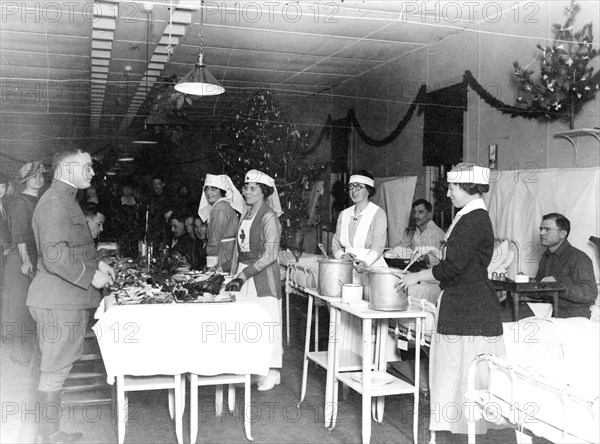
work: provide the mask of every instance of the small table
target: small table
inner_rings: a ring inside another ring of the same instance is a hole
[[[506,291],[508,296],[512,301],[512,317],[515,322],[519,320],[519,306],[520,302],[541,302],[545,300],[551,299],[553,310],[552,316],[557,318],[558,312],[558,306],[559,294],[567,290],[560,282],[537,282],[519,283],[512,281],[507,281],[492,280],[495,291]]]
[[[247,297],[238,296],[236,302],[222,303],[182,303],[119,305],[112,294],[103,299],[96,313],[97,323],[92,327],[97,337],[107,373],[107,382],[112,385],[115,379],[123,381],[127,376],[146,377],[152,378],[158,375],[181,375],[189,373],[202,376],[268,374],[273,346],[273,330],[277,327],[266,311]],[[182,414],[175,416],[177,441],[182,443]],[[118,421],[123,426],[125,421]]]
[[[328,386],[333,380],[332,413],[331,429],[335,426],[337,410],[337,384],[338,380],[362,394],[362,443],[369,443],[371,431],[371,404],[373,396],[378,398],[373,411],[375,419],[379,422],[383,422],[384,396],[399,394],[412,394],[414,398],[413,429],[414,443],[418,442],[419,385],[420,369],[420,348],[423,332],[423,322],[427,313],[411,308],[405,311],[387,311],[373,310],[363,305],[351,305],[337,301],[331,301],[332,323],[340,320],[340,313],[344,311],[362,320],[362,371],[340,373],[339,368],[339,349],[334,347],[333,362],[328,369]],[[385,384],[372,384],[371,359],[372,355],[371,342],[373,320],[375,320],[377,328],[376,356],[375,371],[386,373],[387,362],[385,353],[389,319],[415,319],[416,323],[415,358],[415,380],[413,385],[391,375],[385,377],[389,379]],[[337,341],[336,335],[338,328],[333,328],[333,338],[330,334],[330,345],[334,345]]]
[[[329,369],[333,366],[334,358],[334,354],[337,348],[339,357],[338,371],[359,371],[362,367],[362,359],[360,355],[349,350],[344,349],[343,345],[334,340],[337,331],[336,327],[338,321],[337,310],[331,310],[330,316],[328,350],[318,350],[318,342],[315,338],[315,347],[314,351],[310,351],[310,338],[311,332],[312,310],[315,300],[319,300],[329,305],[333,302],[341,302],[341,297],[330,297],[319,294],[317,289],[313,288],[306,288],[305,291],[308,296],[308,304],[306,325],[305,344],[303,364],[303,370],[300,400],[298,406],[302,403],[306,394],[308,363],[309,359],[324,369],[328,372],[325,397],[326,401],[324,410],[325,426],[329,427],[331,423],[332,410],[329,407],[329,403],[333,395],[333,372],[329,373]],[[315,337],[318,327],[318,323],[315,327]],[[318,312],[314,315],[318,317]]]

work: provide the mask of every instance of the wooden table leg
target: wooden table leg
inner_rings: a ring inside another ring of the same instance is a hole
[[[183,430],[182,419],[183,413],[182,404],[182,396],[185,397],[185,391],[181,392],[182,384],[182,374],[174,375],[174,382],[175,386],[174,393],[174,415],[176,435],[178,444],[183,444]]]
[[[513,321],[515,322],[519,320],[519,296],[520,296],[518,292],[507,292],[508,295],[510,295],[512,302],[512,313]]]
[[[298,403],[298,408],[303,401],[306,393],[307,382],[308,362],[308,355],[310,347],[311,325],[312,321],[312,312],[314,299],[312,295],[308,294],[307,318],[306,323],[305,343],[303,363],[303,370],[301,386],[301,392],[300,399]]]
[[[118,444],[123,444],[125,435],[125,429],[128,417],[127,396],[125,390],[124,375],[117,375],[116,379],[117,389],[117,424]]]
[[[423,332],[424,318],[420,318],[415,320],[416,329],[415,350],[415,376],[414,381],[415,387],[413,421],[413,443],[418,444],[419,405],[420,389],[420,348]],[[428,377],[426,374],[424,377]]]
[[[552,294],[553,300],[552,304],[553,306],[553,310],[552,317],[558,317],[558,313],[559,309],[558,308],[559,296],[559,292],[557,291]]]
[[[339,382],[337,378],[338,372],[337,370],[340,368],[340,356],[341,346],[338,346],[336,340],[336,346],[333,353],[334,358],[333,363],[333,380],[331,410],[331,420],[329,430],[333,430],[336,425],[338,410],[338,402]],[[338,310],[336,319],[338,319],[341,323],[341,314],[342,312]]]
[[[330,322],[328,343],[327,358],[326,389],[324,407],[325,427],[330,427],[335,409],[337,408],[337,400],[333,400],[333,393],[335,374],[336,369],[334,364],[338,338],[339,328],[339,310],[330,305]]]
[[[378,349],[378,359],[376,366],[377,371],[382,372],[387,372],[387,359],[386,354],[388,330],[388,319],[381,319],[377,321],[377,327],[376,346]],[[376,397],[376,410],[375,419],[378,423],[382,423],[384,418],[385,397]]]
[[[198,375],[192,373],[190,376],[190,443],[195,444],[197,436],[198,428]]]
[[[370,442],[371,426],[371,369],[372,353],[371,338],[372,334],[371,330],[372,326],[372,319],[363,319],[362,324],[362,339],[363,345],[362,368],[363,379],[362,384],[363,391],[362,400],[362,440],[363,444],[367,444]]]
[[[244,412],[244,425],[246,436],[249,441],[253,441],[251,434],[251,377],[250,373],[245,375],[244,390],[244,402],[243,406]]]
[[[289,309],[290,303],[289,301],[291,292],[290,283],[291,268],[289,265],[286,269],[285,292],[286,317],[286,336],[287,346],[289,347],[291,343],[290,334],[290,307]]]

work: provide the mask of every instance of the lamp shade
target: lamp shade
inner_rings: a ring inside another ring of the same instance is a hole
[[[131,141],[133,144],[142,145],[154,145],[158,144],[158,142],[153,134],[147,130],[147,127],[144,123],[144,129],[138,133],[136,137]]]
[[[225,90],[208,70],[206,66],[203,62],[203,55],[199,54],[199,59],[192,70],[181,79],[174,87],[177,91],[185,94],[201,96],[209,96],[222,94]]]

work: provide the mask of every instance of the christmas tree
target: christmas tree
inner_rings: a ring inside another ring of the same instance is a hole
[[[282,119],[280,106],[269,91],[258,91],[241,108],[234,118],[221,123],[221,141],[218,145],[217,152],[221,160],[223,173],[228,174],[239,188],[244,182],[245,173],[251,169],[256,169],[269,175],[275,179],[276,184],[284,213],[280,218],[282,225],[281,247],[297,250],[301,245],[301,234],[308,218],[308,204],[304,195],[324,169],[324,165],[318,166],[314,163],[307,163],[309,147],[309,134],[298,130],[294,123]]]
[[[561,119],[570,122],[570,129],[574,128],[574,117],[582,108],[586,102],[594,99],[600,87],[600,72],[594,72],[594,67],[589,65],[590,61],[598,55],[598,51],[592,45],[593,40],[592,23],[585,24],[581,30],[574,32],[574,23],[581,7],[573,0],[569,6],[565,7],[566,21],[564,25],[558,24],[553,24],[554,39],[552,46],[535,45],[541,51],[539,55],[540,71],[539,77],[534,77],[534,71],[529,69],[530,64],[523,68],[518,61],[513,62],[514,70],[514,75],[521,89],[521,93],[517,99],[518,103],[526,105],[527,109],[544,113],[544,117],[549,120]]]

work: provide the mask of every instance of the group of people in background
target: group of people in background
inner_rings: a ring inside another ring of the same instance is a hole
[[[124,183],[120,195],[115,187],[108,204],[92,185],[94,176],[90,154],[76,149],[56,154],[52,184],[40,200],[39,194],[44,184],[45,167],[37,162],[26,163],[19,172],[23,189],[2,212],[11,236],[12,254],[6,255],[2,317],[22,322],[24,330],[13,336],[23,346],[22,332],[43,328],[49,322],[77,323],[82,339],[87,323],[87,310],[98,306],[99,291],[114,279],[114,271],[97,256],[87,250],[109,222],[117,227],[124,255],[135,252],[138,240],[145,239],[156,248],[185,257],[193,268],[225,272],[233,277],[225,289],[239,293],[265,309],[277,326],[269,374],[256,380],[259,390],[269,390],[281,382],[282,352],[281,279],[278,260],[282,228],[278,218],[282,213],[275,180],[264,172],[253,170],[247,171],[241,192],[227,175],[206,175],[199,202],[194,203],[187,188],[179,188],[179,199],[167,195],[163,180],[157,177],[152,180],[152,191],[146,199],[131,183]],[[462,403],[468,367],[475,356],[482,353],[504,354],[502,321],[498,299],[486,272],[494,250],[494,232],[482,195],[489,190],[489,171],[481,167],[460,165],[448,173],[448,195],[458,212],[447,232],[443,232],[431,219],[431,203],[423,200],[414,201],[412,208],[414,227],[406,232],[404,244],[426,258],[427,269],[417,272],[404,274],[397,287],[404,289],[428,282],[436,288],[437,328],[432,343],[430,362],[431,404]],[[354,282],[361,283],[365,272],[370,266],[388,267],[383,257],[387,239],[387,218],[384,210],[369,200],[376,192],[373,176],[365,170],[351,175],[346,189],[352,205],[340,213],[332,246],[334,257],[354,263]],[[540,241],[546,249],[536,280],[556,280],[568,288],[559,304],[561,316],[586,316],[597,295],[591,259],[567,242],[571,224],[564,216],[552,212],[540,222]],[[82,355],[82,341],[48,344],[41,336],[38,341],[42,357],[38,395],[41,403],[59,402],[63,384],[74,362]],[[78,438],[59,430],[58,424],[42,421],[39,432],[42,442],[61,442]],[[436,419],[430,429],[466,433],[466,417],[452,422]],[[15,347],[11,359],[23,365],[31,358],[33,348]],[[62,257],[78,260],[57,261],[43,248],[51,244]],[[80,190],[88,190],[79,204],[75,198]],[[484,433],[488,426],[480,421],[477,432]],[[438,249],[418,249],[429,242]]]
[[[132,228],[140,216],[139,210],[143,208],[144,238],[173,254],[183,255],[195,268],[226,272],[234,276],[227,288],[263,307],[269,314],[275,328],[273,353],[269,373],[254,380],[260,390],[268,390],[279,384],[283,350],[282,343],[281,285],[278,262],[281,227],[278,217],[282,212],[274,179],[258,170],[248,171],[241,193],[227,175],[208,175],[205,180],[201,202],[193,211],[191,205],[170,198],[165,194],[162,179],[156,177],[152,183],[152,193],[145,205],[135,195],[131,186],[126,184],[120,197],[107,206],[95,189],[80,199],[81,191],[91,189],[94,172],[90,154],[81,149],[69,149],[55,154],[53,180],[40,199],[40,191],[45,185],[43,164],[36,162],[26,163],[19,172],[22,191],[11,198],[10,205],[2,206],[3,237],[9,231],[10,238],[3,239],[4,269],[2,299],[3,342],[9,342],[9,356],[16,365],[27,365],[40,351],[40,374],[36,397],[41,409],[60,404],[64,384],[75,362],[82,356],[84,338],[90,312],[99,305],[103,289],[114,282],[115,271],[103,261],[94,243],[110,219],[119,220]],[[82,438],[81,433],[69,433],[60,429],[60,417],[41,416],[34,442],[74,442]],[[53,337],[41,333],[49,328],[60,329]],[[2,187],[3,199],[8,190]],[[14,326],[14,331],[7,331],[8,326]]]
[[[407,231],[400,247],[412,249],[416,255],[425,257],[427,268],[417,272],[404,272],[395,288],[411,293],[417,285],[427,284],[433,289],[437,306],[435,330],[432,334],[429,361],[430,404],[432,412],[437,412],[449,405],[457,406],[460,416],[450,418],[431,413],[430,430],[466,434],[468,426],[468,407],[465,403],[469,367],[476,355],[488,353],[504,357],[503,321],[499,299],[488,276],[488,270],[494,251],[494,230],[482,196],[489,191],[489,168],[459,164],[447,173],[448,197],[458,211],[451,225],[445,233],[431,221],[431,205],[426,201],[420,200],[413,202],[412,213],[415,226]],[[545,249],[535,281],[560,282],[567,290],[560,295],[557,317],[589,317],[598,294],[591,258],[568,243],[570,223],[566,216],[550,212],[539,221],[540,243]],[[353,205],[340,213],[332,246],[336,258],[353,262],[354,271],[353,282],[363,283],[364,271],[371,267],[385,267],[382,257],[387,237],[387,219],[384,210],[369,200],[376,193],[374,177],[365,171],[360,171],[350,176],[347,189]],[[361,332],[349,317],[342,317],[339,331],[343,332],[343,341],[352,341]],[[476,423],[476,433],[483,434],[490,428],[498,426],[479,419]]]

